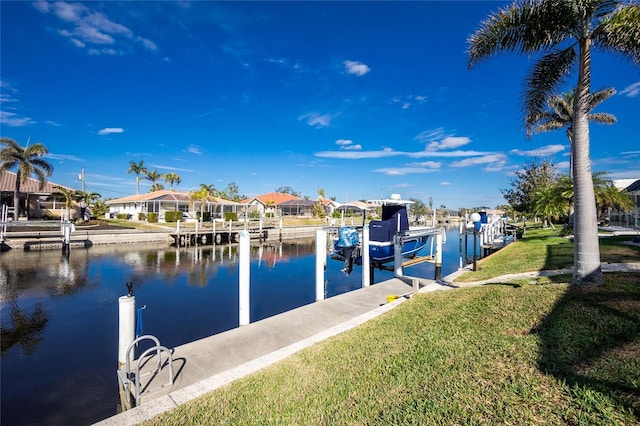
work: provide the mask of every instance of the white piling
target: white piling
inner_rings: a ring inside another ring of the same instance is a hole
[[[135,338],[135,296],[130,296],[121,296],[118,301],[119,303],[119,341],[118,364],[118,369],[122,368],[126,362],[126,356],[127,350]],[[133,362],[133,350],[130,354],[130,363]]]
[[[250,237],[248,231],[244,230],[239,233],[240,237],[239,250],[239,326],[250,324]]]
[[[363,228],[362,245],[362,255],[361,253],[362,261],[362,286],[366,287],[370,286],[371,282],[370,258],[369,245],[369,225],[365,225]]]
[[[442,232],[438,232],[435,237],[436,241],[435,265],[435,280],[441,280],[442,260],[442,254],[443,236]]]
[[[323,229],[316,231],[316,262],[315,266],[316,296],[316,301],[325,300],[325,294],[324,281],[326,265],[326,255],[327,257],[326,249],[327,231]]]
[[[394,237],[394,277],[403,277],[402,256],[402,239],[397,233]]]

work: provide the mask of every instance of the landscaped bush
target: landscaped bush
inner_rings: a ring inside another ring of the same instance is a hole
[[[150,223],[157,223],[158,221],[158,213],[151,212],[147,214],[147,221]]]
[[[260,212],[258,211],[253,211],[249,213],[248,217],[251,219],[259,219],[260,217]]]
[[[231,220],[236,221],[238,220],[237,213],[233,212],[226,212],[224,215],[225,222],[226,221]]]
[[[126,213],[118,213],[116,217],[118,219],[123,220],[127,220],[129,217],[130,216]]]
[[[265,217],[267,218],[271,218],[275,217],[274,213],[272,212],[267,212],[266,214],[265,212]]]
[[[146,217],[145,213],[141,212],[139,212],[138,215],[138,219],[139,221],[143,221],[147,218]]]
[[[178,211],[169,211],[165,212],[165,221],[168,222],[176,222],[180,220],[182,220],[183,214],[182,212]]]
[[[208,222],[211,221],[211,212],[205,211],[202,216],[203,216],[203,220],[204,222]],[[199,221],[201,216],[200,212],[196,212],[196,217]]]

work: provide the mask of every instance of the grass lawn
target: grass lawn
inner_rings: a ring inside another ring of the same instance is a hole
[[[151,425],[216,424],[260,425],[357,424],[626,424],[640,424],[640,275],[630,273],[607,273],[605,286],[576,288],[570,285],[570,275],[531,279],[417,295],[389,312],[359,327],[304,350],[277,364],[197,399],[146,423]],[[571,242],[542,231],[531,231],[521,245],[531,245],[524,250],[516,244],[482,263],[481,273],[511,273],[538,268],[570,266]],[[630,261],[640,261],[640,253],[633,248],[631,253],[612,239],[601,245],[603,261],[608,257],[628,256]],[[526,256],[526,261],[513,259],[520,249]],[[493,264],[513,261],[511,268]]]

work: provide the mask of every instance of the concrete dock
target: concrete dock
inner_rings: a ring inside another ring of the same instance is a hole
[[[263,320],[177,347],[173,349],[174,385],[143,397],[140,406],[101,421],[97,425],[135,425],[266,367],[279,361],[307,347],[355,327],[392,309],[406,300],[414,291],[411,278],[393,279],[303,306]],[[442,282],[420,279],[419,292],[425,292],[453,288]],[[387,301],[390,295],[399,297],[392,301]],[[157,380],[167,380],[160,375]]]

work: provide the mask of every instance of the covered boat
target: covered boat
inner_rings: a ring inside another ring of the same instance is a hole
[[[382,208],[381,220],[372,220],[369,224],[369,248],[370,262],[375,266],[379,267],[394,260],[394,235],[410,230],[407,211],[407,206],[412,201],[402,201],[398,195],[390,199],[378,201]],[[343,272],[347,274],[353,270],[353,263],[361,264],[361,249],[356,227],[341,227],[338,232],[338,238],[335,243],[330,257],[344,262]],[[415,257],[419,251],[425,247],[428,241],[429,235],[408,235],[402,238],[402,257]]]

